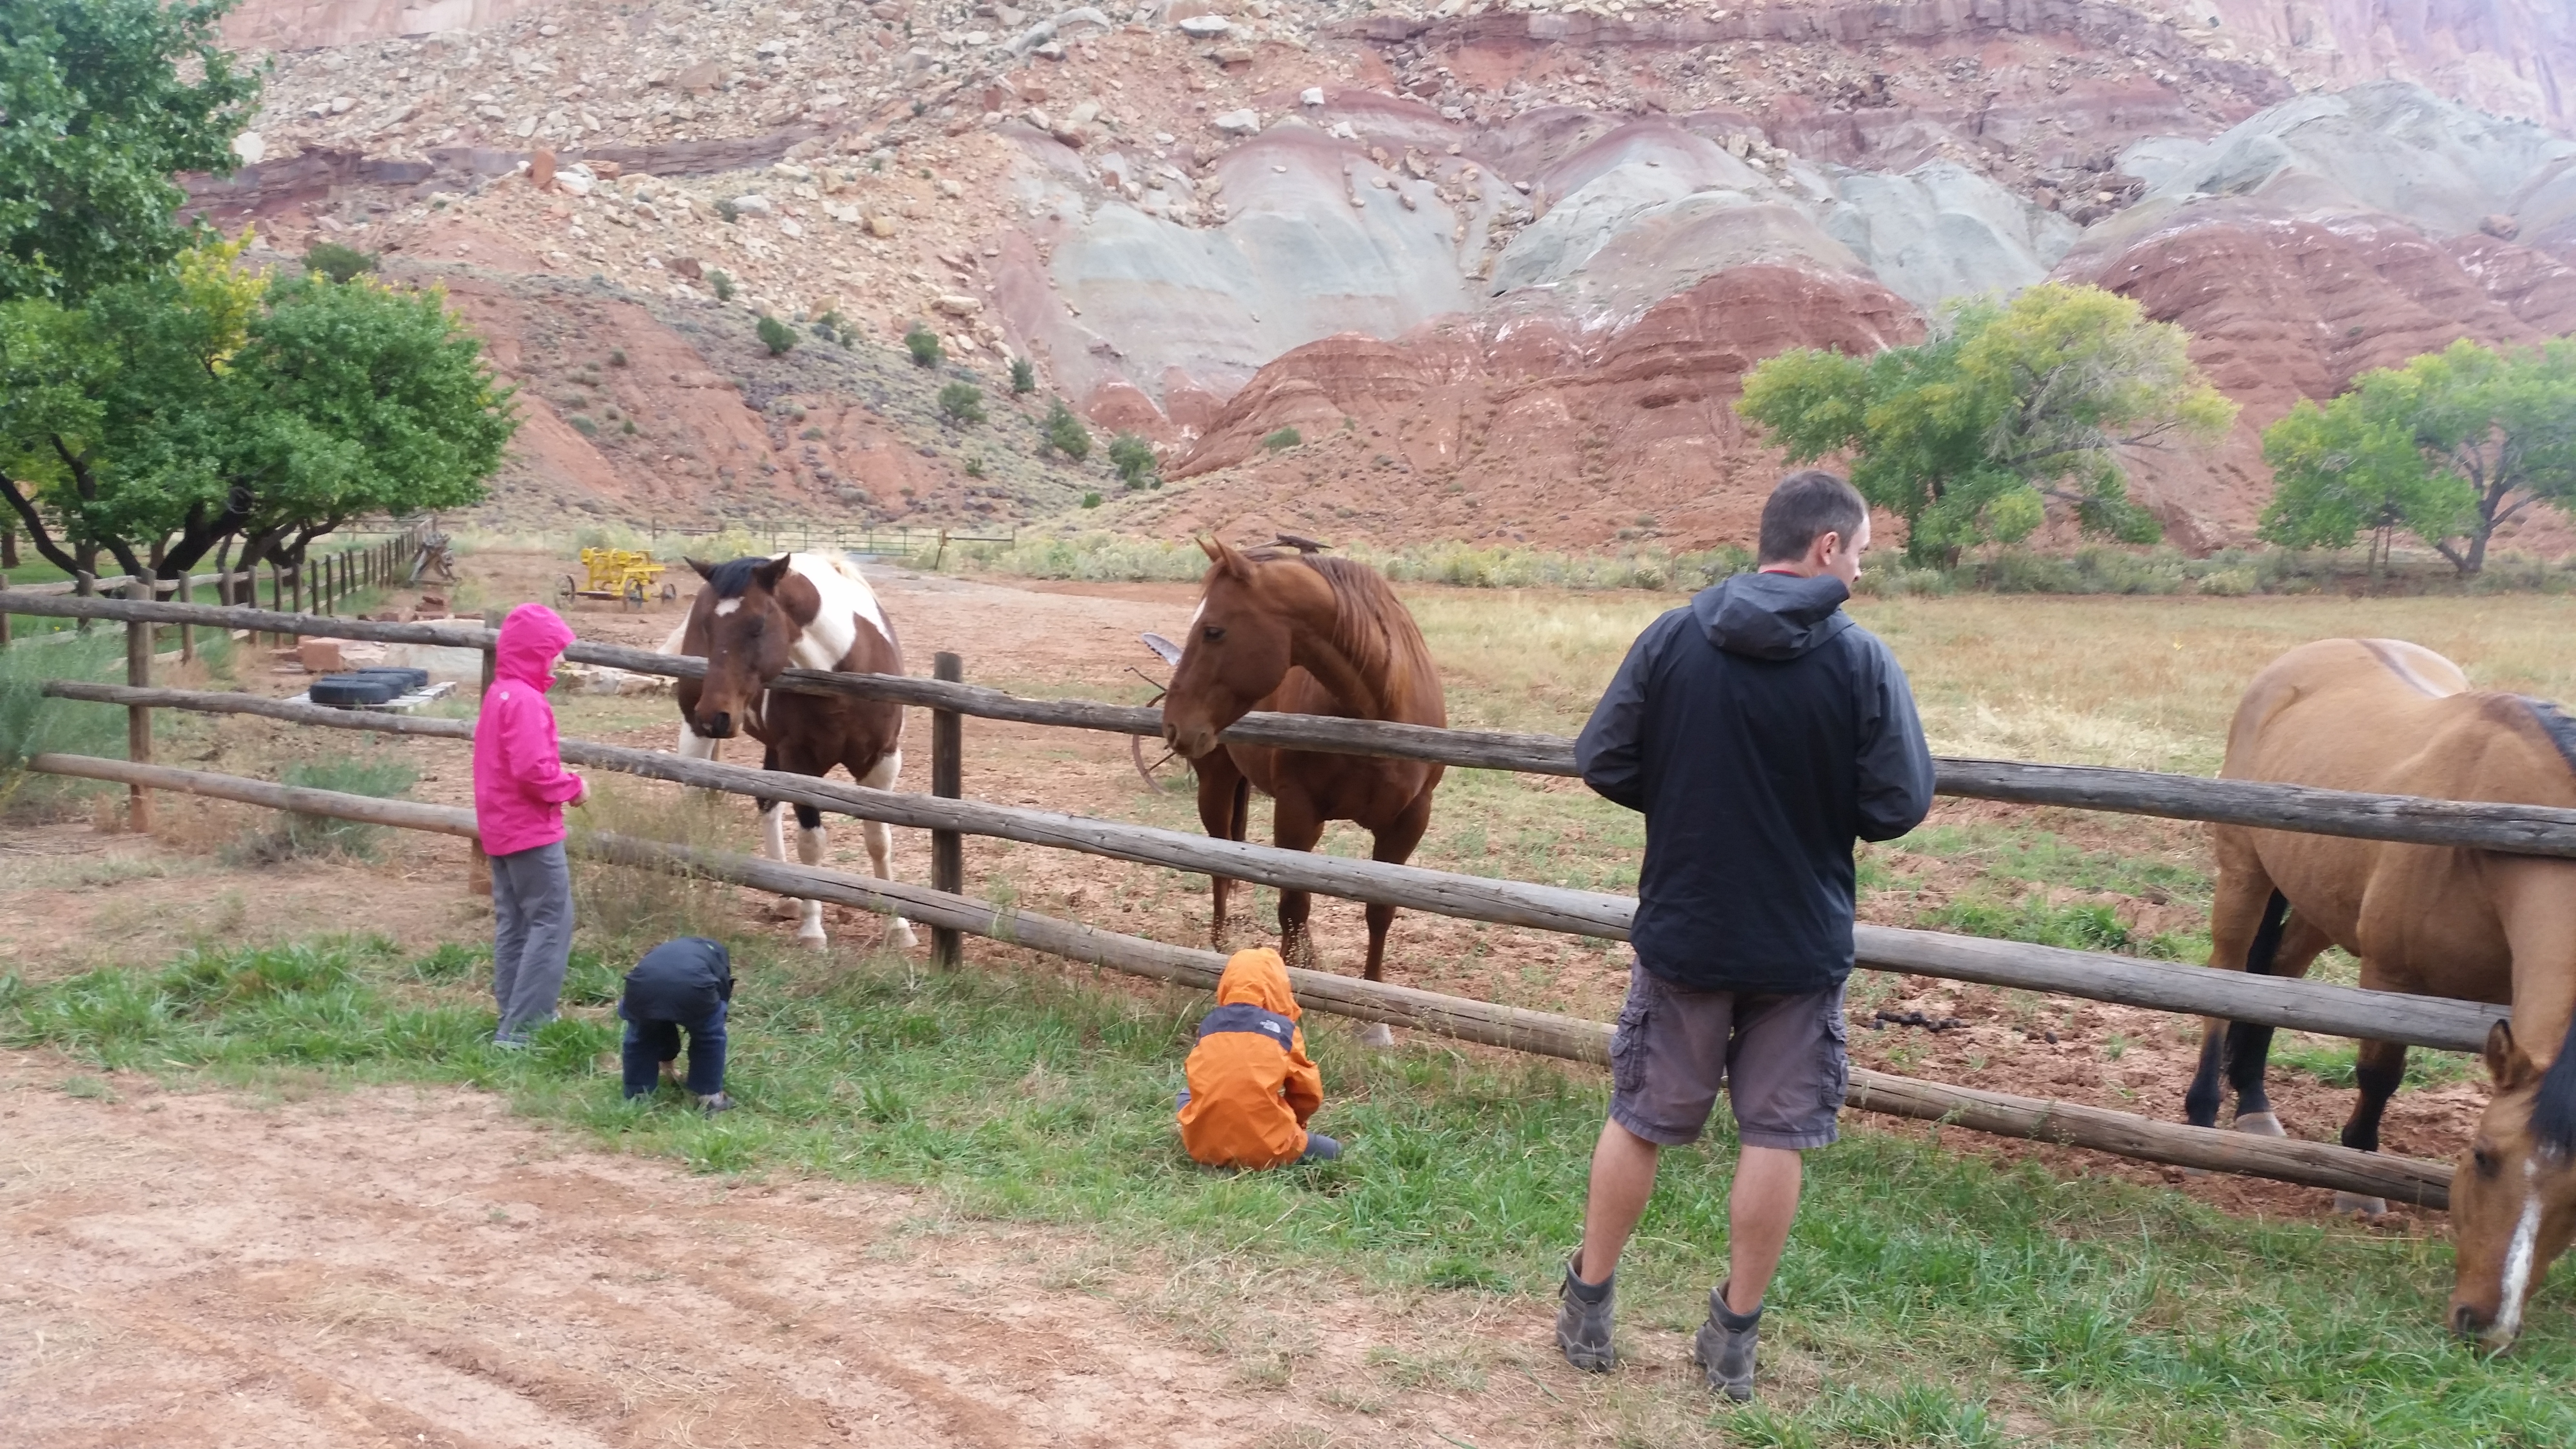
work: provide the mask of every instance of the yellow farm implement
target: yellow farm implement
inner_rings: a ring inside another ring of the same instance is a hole
[[[578,585],[573,574],[562,575],[558,591],[560,599],[568,607],[573,599],[620,600],[641,610],[654,597],[669,601],[677,597],[676,585],[661,578],[667,566],[655,563],[649,551],[584,547],[579,556],[586,573],[586,582]]]

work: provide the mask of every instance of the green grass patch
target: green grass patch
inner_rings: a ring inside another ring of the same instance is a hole
[[[274,828],[248,836],[233,849],[234,856],[245,863],[266,864],[293,858],[337,856],[372,860],[382,828],[353,820],[281,812]],[[290,763],[281,772],[282,784],[381,798],[396,798],[406,793],[417,781],[417,771],[410,763],[387,750],[372,747],[360,753]]]
[[[2082,849],[2049,832],[2016,827],[1979,824],[1943,824],[1924,826],[1893,842],[1888,849],[1972,864],[1986,877],[2128,895],[2160,901],[2175,900],[2207,906],[2214,885],[2203,871],[2170,861]]]
[[[480,954],[458,945],[411,957],[380,941],[329,941],[260,950],[194,953],[159,969],[108,970],[37,987],[0,981],[0,1038],[104,1068],[255,1084],[265,1079],[463,1083],[505,1093],[524,1112],[577,1125],[606,1146],[667,1156],[705,1172],[797,1172],[916,1185],[969,1213],[1066,1224],[1193,1254],[1337,1267],[1370,1284],[1505,1296],[1502,1317],[1535,1335],[1578,1225],[1588,1153],[1604,1107],[1599,1075],[1542,1062],[1472,1057],[1433,1044],[1369,1054],[1324,1020],[1311,1033],[1329,1092],[1318,1126],[1356,1144],[1341,1161],[1255,1175],[1206,1172],[1179,1152],[1169,1104],[1204,996],[1110,992],[1074,982],[874,960],[830,972],[739,943],[730,1087],[743,1110],[706,1119],[667,1097],[629,1104],[598,1059],[616,1041],[603,996],[632,950],[589,941],[566,1012],[526,1053],[493,1052]],[[2317,1224],[2239,1221],[2175,1193],[2013,1167],[1863,1126],[1811,1159],[1808,1199],[1764,1326],[1772,1364],[1797,1362],[1816,1392],[1778,1391],[1751,1411],[1709,1410],[1714,1440],[1767,1445],[2541,1446],[2576,1442],[2576,1320],[2561,1293],[2543,1291],[2520,1349],[2484,1359],[2440,1329],[2450,1256],[2442,1243]],[[1722,1117],[1704,1146],[1673,1151],[1622,1277],[1621,1332],[1689,1328],[1721,1272],[1731,1145]],[[1379,1370],[1473,1395],[1485,1368],[1396,1357]]]
[[[2204,936],[2179,932],[2141,933],[2119,918],[2116,906],[2107,902],[2052,902],[2037,892],[2008,901],[1985,893],[1965,895],[1917,915],[1917,926],[1969,935],[2089,951],[2134,955],[2163,960],[2205,959],[2208,944]]]
[[[2274,1067],[2303,1072],[2330,1086],[2348,1088],[2357,1087],[2357,1045],[2350,1041],[2285,1031],[2276,1037],[2270,1059]],[[2414,1047],[2409,1051],[2402,1086],[2408,1088],[2438,1086],[2486,1078],[2484,1066],[2475,1054]]]

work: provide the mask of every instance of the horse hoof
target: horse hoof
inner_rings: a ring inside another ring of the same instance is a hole
[[[1395,1040],[1390,1026],[1384,1023],[1372,1023],[1361,1032],[1359,1040],[1361,1045],[1365,1047],[1382,1049],[1391,1048],[1395,1045]]]
[[[812,931],[799,931],[796,938],[799,944],[811,950],[820,951],[827,949],[828,943],[826,932],[817,929]]]
[[[2242,1113],[2235,1119],[2234,1130],[2251,1135],[2274,1137],[2287,1137],[2286,1133],[2275,1114],[2268,1111]]]
[[[2349,1192],[2338,1190],[2334,1197],[2334,1211],[2340,1215],[2357,1214],[2366,1219],[2377,1220],[2387,1213],[2387,1204],[2384,1198],[2363,1196]]]
[[[898,918],[893,921],[888,932],[888,941],[899,948],[912,948],[918,946],[918,935],[908,923]]]

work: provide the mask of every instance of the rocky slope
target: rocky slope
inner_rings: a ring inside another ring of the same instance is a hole
[[[2203,362],[2249,406],[2246,428],[2214,457],[2141,460],[2149,497],[2188,542],[2241,532],[2264,491],[2252,431],[2304,396],[2458,334],[2511,342],[2576,327],[2576,176],[2557,77],[2576,61],[2576,23],[2551,0],[1785,3],[1754,8],[1443,2],[1426,13],[1307,0],[1164,0],[1120,12],[894,0],[770,9],[742,3],[450,0],[424,5],[252,2],[231,18],[234,35],[284,51],[241,175],[197,190],[211,220],[257,223],[280,252],[335,238],[454,284],[495,341],[545,333],[571,352],[659,359],[617,371],[619,419],[662,431],[648,448],[568,422],[598,391],[536,388],[512,498],[716,514],[832,510],[911,520],[1039,517],[1099,489],[1114,520],[1163,529],[1261,520],[1392,537],[1469,536],[1588,546],[1646,532],[1684,542],[1736,532],[1776,458],[1743,438],[1728,407],[1745,368],[1787,345],[1873,346],[1915,336],[1944,299],[2070,276],[2125,290],[2201,333]],[[1154,436],[1187,488],[1121,500],[1092,473],[1033,458],[1021,411],[977,433],[931,415],[936,379],[886,350],[921,324],[996,397],[1005,357],[1024,356],[1097,422]],[[764,311],[853,340],[800,347],[766,400],[841,420],[781,434],[743,379],[766,363],[748,327]],[[2507,121],[2374,76],[2390,73],[2537,123]],[[713,459],[758,457],[757,485]]]

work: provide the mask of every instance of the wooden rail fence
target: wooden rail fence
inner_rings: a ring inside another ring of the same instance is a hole
[[[2399,842],[2576,859],[2576,810],[2506,802],[2467,802],[2126,770],[1944,757],[1936,760],[1939,794]],[[1423,759],[1460,767],[1572,775],[1572,743],[1564,737],[1436,728],[1311,716],[1254,713],[1223,733],[1228,741],[1320,751]],[[1030,699],[979,686],[915,677],[788,670],[774,683],[777,688],[882,699],[978,718],[1154,737],[1160,734],[1159,711],[1070,699]],[[269,611],[95,598],[35,596],[0,591],[0,612],[210,625],[229,628],[491,649],[493,631],[467,623],[396,624]],[[704,660],[615,645],[576,643],[565,652],[567,660],[680,678],[702,676]]]
[[[2159,1122],[2116,1111],[1956,1087],[1854,1068],[1849,1102],[1854,1108],[2189,1167],[2241,1173],[2447,1208],[2452,1166],[2316,1143]],[[794,898],[828,900],[1144,976],[1205,989],[1214,985],[1225,960],[1220,954],[1105,931],[941,891],[844,873],[611,834],[584,832],[569,840],[574,854],[627,866],[678,870]],[[1307,970],[1291,970],[1292,990],[1311,1009],[1595,1064],[1607,1061],[1610,1025]],[[45,753],[29,762],[39,772],[197,794],[299,813],[477,838],[470,810],[271,784],[200,771]]]
[[[946,868],[927,889],[656,843],[596,837],[584,849],[621,863],[686,869],[785,895],[897,912],[933,927],[936,954],[952,961],[958,933],[983,935],[1158,978],[1212,984],[1220,956],[1008,911],[963,896],[954,843],[969,833],[1482,921],[1624,940],[1635,903],[1627,897],[1299,852],[1148,827],[959,799],[957,721],[963,716],[1138,735],[1159,734],[1156,711],[1087,701],[1028,699],[959,682],[958,661],[942,655],[938,679],[788,671],[777,687],[889,700],[934,711],[934,795],[892,792],[582,741],[563,743],[569,762],[930,830]],[[1939,933],[1864,926],[1855,931],[1859,964],[1881,969],[2447,1050],[2476,1050],[2501,1008]],[[2416,843],[2576,858],[2576,812],[2515,804],[2432,800],[2115,770],[1943,758],[1941,793]],[[1855,1071],[1853,1106],[2182,1165],[2248,1173],[2439,1206],[2447,1201],[2448,1168],[2309,1143],[2176,1126],[2123,1113]],[[1606,1057],[1606,1024],[1300,971],[1297,991],[1323,1009],[1591,1062]],[[1226,734],[1247,743],[1436,760],[1455,766],[1573,774],[1570,740],[1288,715],[1251,715]],[[170,623],[492,649],[495,631],[465,623],[395,624],[246,608],[0,592],[0,611],[125,620],[131,633]],[[134,763],[42,756],[35,768],[127,783],[142,811],[150,788],[171,788],[313,813],[471,835],[470,813],[305,790]],[[150,688],[148,658],[124,686],[53,680],[47,694],[125,707],[137,721],[152,707],[247,713],[308,725],[470,740],[470,723],[330,710],[252,696]],[[574,644],[569,660],[680,678],[703,674],[705,661],[604,644]]]

